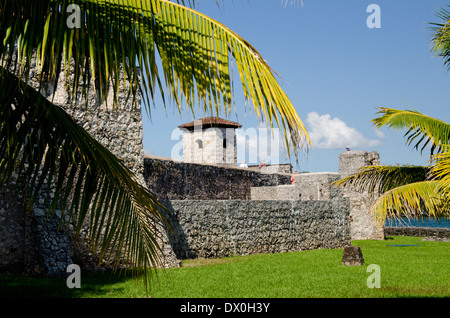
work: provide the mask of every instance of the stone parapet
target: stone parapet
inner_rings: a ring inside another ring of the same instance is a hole
[[[324,248],[343,248],[351,243],[350,231],[349,206],[349,200],[344,198],[340,200],[316,201],[298,201],[276,200],[271,201],[223,200],[200,201],[196,200],[173,200],[164,202],[170,211],[170,219],[173,232],[169,234],[169,240],[175,253],[179,259],[198,258],[217,258],[235,255],[245,255],[263,253],[276,253]]]
[[[251,187],[259,187],[283,185],[290,185],[290,174],[276,173],[266,173],[256,169],[235,167],[224,165],[195,164],[182,161],[177,161],[166,158],[151,156],[145,156],[144,161],[144,177],[147,187],[161,200],[243,200],[251,198]]]
[[[320,173],[304,173],[300,174],[295,177],[295,187],[297,191],[300,195],[300,200],[328,200],[342,196],[341,190],[331,184],[331,183],[340,179],[340,174],[336,173],[328,172],[322,172]]]

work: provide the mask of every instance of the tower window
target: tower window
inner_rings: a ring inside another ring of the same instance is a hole
[[[203,145],[202,140],[198,139],[200,140],[196,140],[196,143],[198,147],[198,149],[202,149],[203,147]]]

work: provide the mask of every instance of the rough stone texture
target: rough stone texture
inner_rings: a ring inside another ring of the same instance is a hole
[[[324,173],[302,173],[295,176],[295,185],[282,185],[274,187],[273,186],[257,187],[251,187],[251,200],[300,200],[304,201],[311,200],[328,200],[342,196],[340,189],[333,186],[330,183],[339,179],[341,175],[334,173],[322,172]]]
[[[175,233],[169,235],[171,244],[178,258],[182,259],[193,258],[217,258],[235,255],[244,255],[262,253],[275,253],[323,248],[342,248],[350,243],[349,202],[344,198],[340,200],[318,201],[258,201],[236,200],[195,201],[187,200],[174,200],[164,202],[171,212],[171,223]]]
[[[290,175],[279,173],[265,173],[255,169],[216,165],[196,164],[192,164],[181,161],[174,161],[170,159],[151,156],[145,156],[144,161],[144,176],[147,187],[161,200],[206,200],[251,199],[251,187],[262,186],[270,186],[290,184]]]
[[[101,143],[120,159],[135,175],[141,184],[145,186],[144,174],[143,126],[139,95],[134,105],[132,102],[131,97],[127,100],[128,91],[125,91],[122,85],[118,95],[119,111],[113,111],[112,91],[110,90],[109,99],[100,103],[92,91],[88,96],[88,108],[85,109],[84,104],[78,105],[71,104],[65,91],[62,84],[65,78],[62,77],[54,98],[53,102],[61,106],[85,129]],[[78,242],[73,242],[72,248],[75,259],[86,262],[92,267],[94,267],[97,256],[92,253],[83,245]],[[177,266],[179,263],[167,243],[167,238],[159,236],[158,241],[164,252],[163,258],[165,262],[163,266],[168,267]],[[50,90],[49,94],[54,93]]]
[[[20,202],[22,198],[22,196],[17,200],[13,200],[13,192],[14,182],[7,185],[1,185],[0,192],[0,270],[3,271],[13,272],[16,270],[23,271],[25,261],[24,248],[25,244],[26,210]]]
[[[293,168],[291,164],[290,163],[288,164],[267,164],[267,167],[265,171],[267,173],[279,173],[292,174],[293,170],[291,169]],[[248,165],[249,168],[259,169],[259,165]]]
[[[359,192],[346,188],[342,190],[331,184],[333,182],[357,172],[359,168],[369,165],[379,165],[379,154],[375,152],[368,153],[367,151],[346,151],[339,156],[339,173],[326,172],[316,173],[300,173],[295,178],[295,186],[279,186],[275,187],[271,186],[251,188],[251,200],[326,200],[339,197],[343,195],[350,198],[351,206],[351,211],[350,216],[352,223],[352,239],[356,240],[367,239],[383,239],[384,235],[383,228],[378,225],[368,212],[378,196],[367,192]]]
[[[11,270],[28,274],[49,276],[66,275],[65,268],[75,260],[82,262],[90,267],[96,262],[96,256],[87,248],[83,230],[81,234],[81,239],[75,242],[71,240],[71,234],[62,230],[58,231],[60,210],[48,220],[44,220],[45,203],[45,196],[41,195],[34,206],[28,212],[26,208],[17,202],[8,202],[8,187],[0,187],[0,270]],[[40,90],[42,95],[63,108],[84,128],[101,143],[122,160],[127,167],[135,173],[141,183],[145,184],[143,176],[144,165],[143,158],[143,132],[140,103],[139,98],[135,104],[125,98],[128,93],[122,86],[118,95],[119,111],[114,113],[111,93],[107,101],[99,102],[93,89],[89,89],[87,109],[83,99],[76,104],[71,103],[64,85],[64,75],[62,72],[56,90],[53,82],[45,89]],[[178,263],[174,255],[167,250],[167,244],[162,243],[166,256],[167,264],[173,265]],[[34,87],[38,87],[37,78],[33,70],[30,75],[29,84]],[[31,67],[35,67],[35,59],[31,60]],[[168,239],[160,238],[164,242]]]
[[[342,260],[342,265],[349,266],[360,266],[364,264],[364,259],[363,257],[361,248],[356,246],[346,246],[344,248]]]
[[[280,185],[278,186],[251,187],[251,199],[254,200],[301,200],[301,195],[297,188],[293,185]]]
[[[33,245],[35,246],[35,250],[27,248],[27,250],[33,252],[33,257],[27,261],[27,274],[32,275],[59,276],[65,273],[68,265],[73,263],[71,256],[70,239],[64,230],[60,229],[59,215],[60,211],[56,211],[56,215],[52,218],[48,218],[41,213],[39,209],[35,207],[34,212],[34,217],[30,219],[31,222],[28,235],[34,239]],[[42,258],[40,262],[36,262],[37,256]]]
[[[336,173],[325,172],[321,173],[308,173],[300,174],[295,177],[295,186],[300,195],[300,200],[328,200],[336,198],[342,196],[340,189],[333,186],[330,183],[339,179],[340,175]]]
[[[57,276],[64,272],[68,264],[72,263],[70,256],[70,245],[68,237],[64,231],[59,229],[61,213],[62,211],[56,210],[54,216],[47,218],[44,213],[45,209],[44,198],[39,196],[34,207],[27,208],[23,193],[19,193],[19,199],[15,201],[15,184],[13,179],[8,186],[1,186],[0,192],[0,271],[15,273],[22,273],[32,276],[44,275],[47,276]]]
[[[350,198],[351,206],[351,210],[350,214],[352,225],[352,240],[377,239],[384,239],[384,234],[383,228],[372,218],[374,217],[368,212],[377,198],[377,194],[373,194],[366,192],[360,192],[349,189],[344,189],[343,194]],[[370,153],[366,151],[345,151],[339,155],[339,172],[343,178],[357,172],[360,167],[371,165],[380,165],[380,157],[378,153],[374,151]]]
[[[370,153],[364,150],[358,151],[348,151],[342,152],[339,156],[339,172],[342,178],[344,178],[356,172],[360,168],[364,166],[375,165],[380,165],[380,157],[378,153],[374,151],[370,152]]]
[[[58,90],[54,91],[52,86],[42,94],[50,99],[54,97],[53,102],[63,107],[87,130],[98,140],[115,154],[162,200],[171,200],[169,206],[173,211],[172,220],[175,232],[159,238],[163,245],[163,253],[169,267],[179,264],[176,258],[211,257],[281,252],[319,248],[341,248],[350,243],[350,204],[348,199],[336,197],[325,181],[326,175],[317,175],[314,181],[309,181],[304,184],[315,184],[315,188],[309,189],[313,199],[302,201],[293,199],[273,201],[244,201],[251,198],[251,187],[258,187],[282,185],[279,191],[281,198],[291,193],[290,174],[263,172],[253,169],[178,162],[147,157],[143,159],[141,110],[138,102],[135,108],[125,102],[125,92],[120,93],[119,100],[121,111],[117,114],[110,111],[104,103],[99,103],[91,90],[88,109],[84,109],[84,104],[70,105],[61,77]],[[29,209],[10,199],[9,186],[2,185],[0,192],[0,270],[14,270],[26,273],[52,276],[65,273],[65,268],[73,261],[89,262],[95,260],[95,256],[86,251],[83,241],[72,242],[64,231],[57,231],[61,213],[56,212],[54,217],[44,221],[45,197],[40,197],[35,205]],[[31,85],[37,86],[31,73]],[[113,106],[109,99],[108,106]],[[194,199],[202,201],[188,201]]]
[[[88,101],[87,108],[84,100],[79,101],[76,105],[70,99],[64,87],[65,77],[62,73],[55,93],[52,85],[45,91],[40,92],[55,104],[60,106],[66,110],[72,117],[79,124],[114,154],[123,160],[124,164],[137,175],[142,175],[143,171],[143,126],[139,95],[134,105],[131,97],[127,100],[128,91],[124,90],[122,83],[118,94],[118,111],[113,111],[113,95],[111,90],[106,101],[99,102],[94,90],[91,88],[87,97]],[[37,87],[37,83],[32,86]]]
[[[450,228],[440,228],[418,227],[385,227],[384,229],[385,235],[404,236],[427,237],[432,237],[444,239],[450,239]]]

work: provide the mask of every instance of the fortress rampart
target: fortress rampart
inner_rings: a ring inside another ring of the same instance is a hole
[[[365,152],[359,153],[355,152],[345,153],[340,160],[340,173],[301,174],[297,177],[295,186],[290,184],[290,174],[269,170],[265,172],[252,168],[239,168],[234,165],[191,163],[143,155],[143,131],[140,107],[130,107],[125,101],[126,92],[120,92],[119,99],[123,110],[115,114],[103,103],[99,103],[93,94],[89,95],[89,109],[71,104],[66,94],[62,77],[57,91],[41,92],[55,103],[63,107],[86,129],[98,140],[120,158],[159,199],[164,201],[171,212],[169,216],[174,232],[169,232],[162,238],[163,252],[167,266],[178,266],[180,259],[196,257],[218,257],[259,253],[271,253],[322,248],[343,248],[357,237],[374,238],[374,232],[363,232],[373,226],[367,215],[367,206],[371,201],[364,194],[342,193],[337,189],[329,187],[329,183],[362,163],[366,165],[370,156]],[[81,241],[73,241],[68,234],[57,229],[61,212],[57,210],[53,218],[46,220],[44,213],[45,198],[41,196],[33,207],[27,208],[20,202],[12,199],[10,190],[13,185],[0,185],[0,271],[46,276],[65,275],[68,264],[76,263],[82,267],[89,267],[95,258]],[[224,155],[229,146],[235,146],[234,141],[230,143],[217,142]],[[203,135],[202,146],[206,149],[207,138]],[[356,231],[353,224],[361,224]],[[31,75],[31,84],[36,86]],[[233,148],[230,152],[235,159]]]

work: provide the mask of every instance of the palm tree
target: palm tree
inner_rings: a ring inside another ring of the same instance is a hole
[[[380,196],[375,202],[370,211],[382,225],[387,217],[398,217],[402,216],[415,217],[429,216],[439,218],[450,218],[450,124],[422,114],[415,110],[399,110],[388,108],[380,108],[379,117],[374,119],[373,122],[377,128],[387,126],[396,129],[408,129],[405,135],[407,139],[407,144],[422,152],[428,145],[430,149],[430,158],[429,165],[425,167],[395,166],[371,166],[362,168],[358,173],[338,181],[336,185],[343,187],[353,187],[358,190],[365,189],[376,193]],[[432,41],[432,52],[442,58],[445,66],[450,67],[450,12],[443,8],[436,15],[443,21],[439,23],[431,23],[433,32]]]
[[[129,83],[130,101],[136,103],[136,96],[141,96],[147,110],[159,91],[165,102],[168,95],[181,111],[183,104],[195,114],[195,104],[210,114],[223,110],[230,114],[232,102],[232,63],[237,65],[245,97],[251,100],[258,118],[283,129],[288,149],[295,151],[309,145],[309,137],[294,107],[277,82],[273,71],[254,47],[226,26],[195,10],[193,1],[145,0],[141,1],[113,0],[4,0],[0,5],[0,177],[3,185],[16,176],[17,189],[27,189],[30,205],[34,204],[39,191],[49,191],[51,184],[56,188],[49,205],[48,214],[58,206],[69,217],[77,235],[85,221],[89,220],[89,234],[93,248],[100,248],[100,255],[112,255],[116,260],[125,259],[134,269],[145,272],[160,265],[159,246],[155,239],[159,224],[166,224],[165,209],[151,192],[137,182],[136,177],[109,151],[78,125],[64,110],[43,97],[39,92],[51,83],[57,83],[61,73],[65,73],[67,91],[75,103],[87,102],[88,91],[93,88],[100,100],[106,100],[112,90],[115,111],[121,111],[116,97],[122,82],[124,87]],[[68,27],[69,5],[79,10],[75,18],[81,19],[77,27]],[[30,75],[36,73],[39,89],[29,86]]]
[[[399,110],[387,108],[380,108],[379,114],[381,115],[373,120],[376,127],[387,126],[396,129],[408,129],[405,135],[408,144],[423,152],[426,146],[430,146],[430,166],[369,166],[361,168],[358,172],[336,182],[337,186],[348,187],[361,191],[365,190],[380,195],[372,207],[370,211],[382,225],[387,217],[422,217],[426,215],[439,218],[444,217],[449,217],[448,188],[443,187],[443,180],[448,179],[449,171],[445,164],[448,160],[449,153],[447,145],[450,140],[450,125],[438,119],[424,115],[415,110]]]

